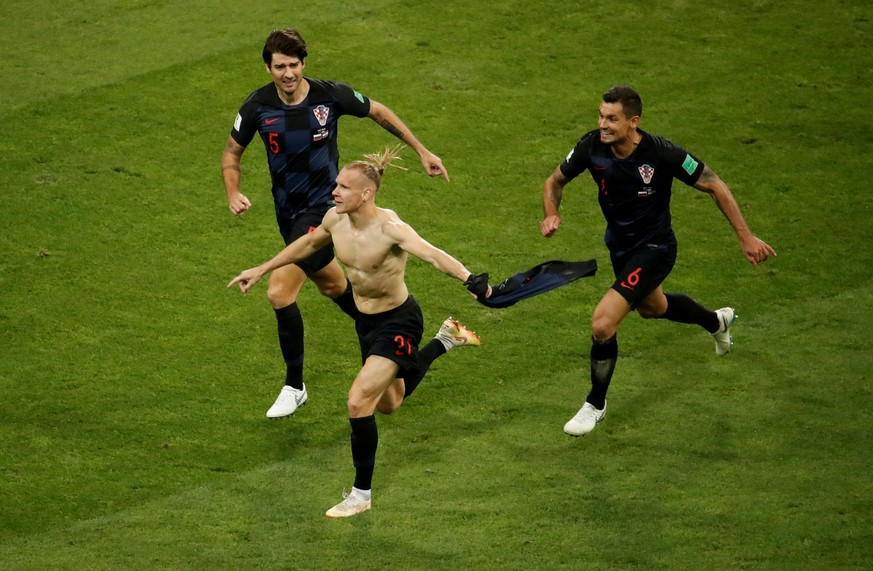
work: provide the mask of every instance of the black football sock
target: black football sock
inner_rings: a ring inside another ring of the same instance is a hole
[[[340,295],[331,300],[345,313],[353,319],[357,317],[358,311],[354,299],[352,291],[352,287],[350,281],[346,279],[347,286],[346,290]]]
[[[371,490],[378,439],[378,433],[375,415],[365,417],[349,419],[351,427],[351,446],[353,461],[356,472],[354,483],[354,487],[360,490]]]
[[[593,387],[585,400],[599,410],[605,408],[606,396],[617,361],[618,351],[617,336],[613,335],[610,339],[600,341],[592,338],[592,346],[590,354],[591,382]]]
[[[448,352],[442,342],[434,338],[418,352],[418,371],[403,378],[405,387],[404,399],[409,397],[421,382],[435,359]]]
[[[286,377],[285,384],[299,390],[303,389],[304,338],[304,329],[302,317],[296,302],[288,306],[275,310],[277,321],[279,343],[286,366]]]
[[[714,311],[710,311],[688,296],[680,293],[665,293],[668,305],[665,313],[660,318],[680,323],[693,324],[698,324],[710,333],[715,333],[719,328],[718,316]]]

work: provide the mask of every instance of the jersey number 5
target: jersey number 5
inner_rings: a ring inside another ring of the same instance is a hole
[[[278,154],[280,150],[279,144],[277,138],[279,134],[275,132],[269,132],[268,135],[268,143],[270,150],[273,154]]]

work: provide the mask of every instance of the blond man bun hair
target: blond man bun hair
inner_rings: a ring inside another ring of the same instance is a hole
[[[401,170],[409,170],[394,163],[403,159],[398,155],[406,147],[401,144],[397,144],[393,148],[386,145],[385,149],[378,153],[364,154],[365,160],[354,161],[346,165],[346,168],[350,168],[358,170],[375,184],[375,189],[378,191],[381,185],[381,179],[385,170],[388,166]]]

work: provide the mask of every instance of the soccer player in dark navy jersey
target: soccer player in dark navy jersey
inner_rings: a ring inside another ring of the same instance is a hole
[[[264,142],[272,183],[272,190],[278,221],[292,220],[309,211],[321,209],[332,202],[331,193],[337,173],[338,156],[337,135],[338,119],[345,114],[366,118],[371,105],[367,98],[345,84],[309,78],[309,91],[305,104],[289,106],[282,101],[274,85],[269,84],[253,92],[241,107],[230,138],[245,148],[257,134]]]
[[[267,70],[273,81],[250,94],[239,110],[222,157],[222,175],[231,212],[238,216],[251,208],[251,201],[240,191],[241,157],[249,144],[258,134],[264,145],[272,182],[272,191],[279,230],[286,244],[318,227],[328,209],[333,206],[332,192],[338,171],[339,153],[337,143],[338,121],[341,116],[368,117],[415,150],[429,176],[449,176],[441,160],[420,143],[407,126],[387,106],[368,98],[343,83],[313,79],[303,76],[307,51],[303,38],[293,28],[273,31],[265,42],[262,55]],[[303,321],[296,299],[307,277],[314,282],[320,293],[333,299],[342,310],[351,316],[356,312],[351,288],[329,245],[303,260],[271,272],[266,294],[277,316],[279,344],[286,366],[285,385],[267,415],[270,419],[288,416],[307,401],[308,395],[303,381],[304,337]]]
[[[735,319],[734,309],[727,307],[711,312],[685,294],[663,292],[662,283],[672,269],[676,259],[677,243],[671,224],[670,205],[672,182],[676,179],[710,195],[736,232],[744,257],[755,266],[777,253],[770,246],[751,233],[729,188],[702,160],[667,140],[638,129],[643,106],[639,94],[629,86],[615,86],[604,93],[599,112],[598,129],[585,134],[545,183],[543,193],[544,218],[540,226],[543,237],[552,237],[560,226],[559,208],[565,185],[587,169],[597,186],[599,203],[607,223],[605,238],[616,279],[595,309],[592,319],[592,346],[590,354],[591,389],[582,408],[564,427],[566,433],[577,436],[589,433],[605,415],[607,392],[618,357],[617,330],[623,319],[634,309],[644,318],[661,318],[682,323],[698,324],[713,335],[718,356],[729,352],[731,344],[730,327]]]

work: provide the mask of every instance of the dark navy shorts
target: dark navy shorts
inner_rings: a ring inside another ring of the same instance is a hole
[[[403,304],[388,311],[376,314],[366,314],[358,312],[355,322],[356,329],[359,339],[363,364],[370,355],[377,355],[391,360],[398,364],[400,371],[397,378],[403,378],[418,370],[418,351],[423,332],[423,317],[419,306],[413,297],[409,296]]]
[[[652,245],[643,246],[621,257],[611,256],[611,261],[616,279],[611,287],[621,295],[628,303],[632,310],[637,308],[643,300],[661,284],[671,272],[676,260],[677,248],[675,244],[657,245]]]
[[[320,225],[326,212],[333,206],[326,205],[309,210],[294,219],[278,219],[280,232],[286,245],[312,231]],[[295,263],[308,275],[317,272],[329,264],[334,259],[334,253],[332,245],[327,245],[305,259]]]

